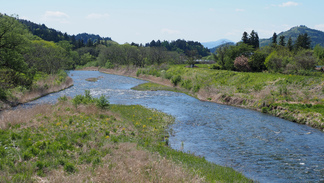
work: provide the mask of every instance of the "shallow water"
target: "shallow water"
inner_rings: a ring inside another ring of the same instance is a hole
[[[150,108],[154,108],[172,115],[176,117],[176,123],[170,127],[172,131],[170,138],[170,147],[203,156],[209,161],[222,165],[231,167],[241,172],[248,177],[261,182],[324,182],[324,133],[318,130],[254,111],[235,107],[200,101],[185,94],[165,91],[136,91],[129,89],[135,86],[147,82],[142,80],[121,76],[105,74],[95,71],[72,71],[68,74],[74,79],[74,86],[61,92],[51,94],[31,102],[25,105],[33,105],[41,103],[56,102],[58,97],[65,95],[73,97],[78,94],[84,94],[84,90],[89,89],[91,93],[94,97],[98,97],[103,94],[110,97],[109,102],[115,104],[139,104]],[[86,78],[104,76],[96,82],[89,82],[85,80]]]

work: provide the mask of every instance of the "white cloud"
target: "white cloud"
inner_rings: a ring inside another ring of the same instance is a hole
[[[290,1],[288,2],[283,3],[277,6],[281,7],[288,7],[301,5],[299,3]]]
[[[316,24],[314,28],[318,30],[324,31],[324,24],[318,24],[317,26]]]
[[[69,20],[69,16],[65,13],[57,11],[46,11],[44,15],[42,16],[42,20],[49,21],[55,21],[61,23],[69,23],[68,18]]]
[[[173,30],[165,28],[160,31],[164,34],[180,34],[181,32],[177,30]]]
[[[234,10],[237,12],[244,12],[246,10],[244,9],[240,9],[238,8]]]
[[[95,13],[94,13],[87,15],[87,17],[85,18],[90,19],[107,19],[111,16],[107,13],[101,14]]]

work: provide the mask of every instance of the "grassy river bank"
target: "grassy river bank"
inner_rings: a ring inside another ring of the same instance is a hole
[[[153,66],[145,68],[137,68],[99,69],[103,72],[134,77],[150,81],[157,84],[146,83],[134,89],[144,90],[171,90],[185,93],[202,100],[252,109],[279,117],[302,124],[305,124],[318,129],[324,130],[324,79],[320,73],[314,76],[308,76],[290,75],[266,73],[254,73],[217,70],[210,69],[211,65],[205,64],[198,64],[198,68],[188,68],[183,65],[161,66]]]
[[[46,95],[63,90],[72,86],[73,86],[73,82],[72,78],[68,77],[66,73],[64,71],[60,74],[54,75],[45,75],[47,74],[37,76],[35,80],[33,85],[28,89],[25,88],[20,86],[15,88],[9,89],[5,92],[5,97],[1,97],[0,100],[0,111],[2,110],[9,109],[18,105],[24,103],[34,100]]]
[[[73,100],[62,96],[56,105],[41,105],[28,109],[21,109],[13,111],[3,111],[0,122],[0,182],[106,182],[253,182],[231,168],[219,166],[208,162],[204,158],[174,150],[168,147],[168,137],[166,127],[175,121],[173,117],[160,112],[136,105],[131,106],[111,105],[105,98],[93,99],[87,91],[85,96],[76,96]]]

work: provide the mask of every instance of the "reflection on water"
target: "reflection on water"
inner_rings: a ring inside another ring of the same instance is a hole
[[[183,144],[183,151],[193,153],[197,155],[203,156],[208,160],[218,164],[232,167],[237,170],[242,172],[247,176],[255,180],[262,182],[319,182],[324,181],[324,134],[318,130],[257,112],[239,108],[207,102],[203,102],[184,94],[165,91],[134,91],[129,89],[132,87],[145,82],[145,81],[127,77],[105,74],[94,71],[72,71],[68,74],[74,79],[74,86],[61,92],[52,94],[29,103],[28,105],[32,105],[47,102],[56,102],[57,98],[64,95],[71,96],[84,93],[84,90],[89,89],[94,97],[98,97],[103,94],[110,97],[110,102],[114,104],[139,104],[150,108],[154,108],[172,115],[176,117],[176,123],[170,127],[173,131],[170,140],[171,147],[175,149],[181,149],[181,144]],[[104,76],[96,82],[91,82],[85,81],[86,78]]]

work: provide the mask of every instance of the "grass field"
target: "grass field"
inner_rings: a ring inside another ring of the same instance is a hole
[[[229,182],[253,182],[231,168],[224,167],[213,164],[200,157],[174,150],[168,147],[167,126],[175,121],[173,117],[160,112],[136,105],[131,106],[115,105],[98,105],[98,100],[84,100],[87,96],[87,91],[85,96],[70,100],[65,97],[60,98],[60,102],[54,106],[48,105],[37,106],[30,109],[23,109],[3,112],[0,124],[0,182],[95,182]]]

